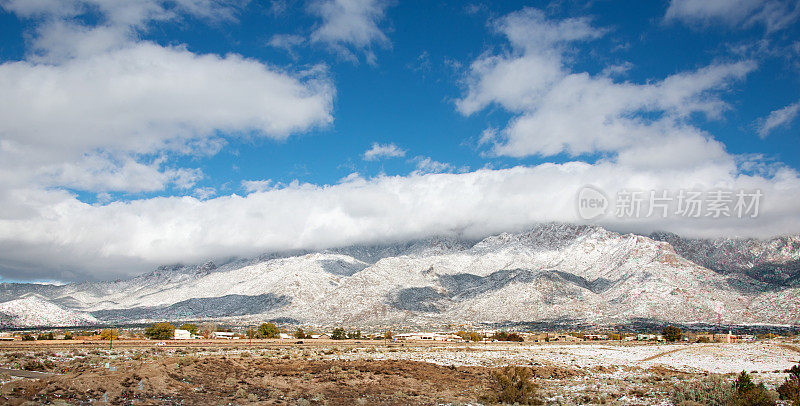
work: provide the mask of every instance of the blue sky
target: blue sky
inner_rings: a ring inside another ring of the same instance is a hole
[[[0,111],[0,157],[0,205],[8,214],[0,220],[0,276],[16,279],[89,279],[138,273],[157,263],[187,261],[292,248],[315,248],[456,233],[475,235],[517,230],[541,221],[573,221],[574,210],[553,211],[552,204],[565,205],[581,183],[599,184],[611,193],[619,188],[748,187],[775,191],[760,222],[690,223],[669,220],[603,224],[640,233],[660,229],[709,236],[766,236],[800,231],[800,214],[792,203],[798,192],[800,109],[800,5],[780,0],[701,1],[409,2],[370,0],[304,0],[233,2],[199,0],[141,1],[71,0],[66,2],[5,0],[0,3]],[[450,198],[469,203],[462,217],[446,217]],[[219,231],[252,226],[238,240]],[[530,196],[507,196],[520,189],[516,182],[531,184]],[[530,180],[510,181],[513,171],[529,171]],[[540,174],[552,169],[569,178]],[[447,195],[430,202],[432,190]],[[298,207],[297,201],[328,203]],[[299,217],[296,222],[283,222],[279,216]],[[225,216],[243,211],[255,217]],[[465,192],[463,184],[484,187]],[[388,153],[364,154],[373,147]],[[314,213],[330,214],[319,222]]]

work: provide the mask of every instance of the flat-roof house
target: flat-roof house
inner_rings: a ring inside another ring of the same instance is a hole
[[[174,339],[178,340],[183,339],[192,339],[192,335],[191,334],[188,330],[181,329],[178,329],[174,330]]]

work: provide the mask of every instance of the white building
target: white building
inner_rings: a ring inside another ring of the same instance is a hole
[[[443,333],[436,333],[425,332],[421,333],[407,333],[394,335],[393,338],[400,340],[407,340],[430,341],[463,341],[462,337],[453,334]]]
[[[191,339],[193,338],[191,334],[188,330],[179,329],[175,329],[177,330],[174,330],[174,339],[178,340],[183,339]]]
[[[289,334],[285,333],[280,333],[279,336],[280,339],[291,339],[295,338],[295,337]]]
[[[233,339],[234,337],[234,333],[232,332],[214,332],[210,335],[212,339]]]

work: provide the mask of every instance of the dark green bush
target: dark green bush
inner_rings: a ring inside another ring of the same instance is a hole
[[[508,366],[492,372],[493,384],[490,391],[487,395],[484,400],[493,403],[498,403],[528,405],[533,405],[542,404],[537,395],[538,389],[537,385],[532,380],[532,373],[529,368],[514,366]]]
[[[678,327],[670,325],[666,327],[662,330],[662,335],[666,341],[671,342],[680,341],[682,338],[682,331]]]
[[[777,388],[781,400],[789,400],[795,405],[800,405],[800,364],[793,366],[791,369],[784,371],[789,373],[789,377]]]

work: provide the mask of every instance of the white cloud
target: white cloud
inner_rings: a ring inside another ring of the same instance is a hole
[[[800,4],[793,0],[672,0],[666,12],[665,19],[669,21],[679,20],[690,24],[701,23],[719,22],[734,27],[739,26],[748,27],[754,24],[764,24],[769,32],[779,30],[793,23],[800,15]]]
[[[24,17],[39,19],[33,41],[36,50],[26,61],[0,63],[0,186],[37,184],[47,188],[63,186],[92,191],[114,190],[134,192],[159,190],[171,183],[183,188],[192,187],[198,172],[190,168],[170,168],[159,158],[167,152],[182,154],[215,154],[226,142],[218,135],[235,136],[245,134],[277,139],[330,123],[334,89],[323,66],[303,72],[289,72],[234,54],[224,56],[195,54],[180,46],[161,46],[151,42],[137,41],[135,31],[146,29],[149,22],[177,19],[181,12],[209,18],[230,18],[230,9],[215,1],[42,1],[35,2],[14,1],[3,3],[4,7]],[[77,25],[75,17],[84,15],[89,9],[99,13],[100,26]]]
[[[707,190],[715,187],[761,189],[764,194],[760,215],[757,219],[658,217],[636,220],[609,218],[600,224],[617,230],[645,232],[664,230],[696,236],[767,236],[796,232],[800,226],[800,210],[795,201],[800,192],[798,173],[782,166],[769,178],[753,175],[735,175],[731,164],[710,164],[701,168],[657,168],[649,170],[612,162],[585,163],[572,162],[495,170],[485,169],[465,173],[413,174],[406,176],[381,176],[369,179],[353,175],[334,185],[292,184],[242,196],[234,195],[201,200],[191,197],[162,197],[101,205],[86,205],[64,191],[20,190],[0,196],[4,210],[0,220],[0,266],[5,277],[31,279],[112,278],[136,273],[158,264],[195,261],[239,255],[246,256],[289,249],[314,249],[360,243],[384,242],[442,234],[460,234],[472,238],[499,232],[521,230],[538,222],[557,221],[578,222],[574,198],[579,188],[590,183],[612,194],[624,188],[647,190],[694,188]]]
[[[763,139],[767,137],[771,131],[778,127],[787,126],[797,117],[800,112],[800,101],[799,101],[772,112],[764,119],[758,121],[757,126],[758,135]]]
[[[385,144],[373,143],[369,149],[363,153],[363,159],[369,161],[373,161],[378,160],[384,158],[393,158],[402,157],[406,155],[406,151],[402,149],[393,143]]]
[[[310,34],[310,40],[313,42],[326,44],[346,58],[352,60],[358,60],[352,50],[363,50],[366,54],[368,62],[374,63],[375,57],[371,49],[373,45],[382,46],[389,46],[389,40],[378,25],[385,16],[385,11],[389,4],[387,0],[317,0],[312,3],[310,7],[311,12],[322,19],[321,24]]]
[[[247,193],[258,192],[263,192],[271,189],[275,187],[274,183],[270,180],[246,180],[242,182],[242,186]]]
[[[297,47],[303,44],[306,40],[303,36],[291,34],[277,34],[272,36],[268,42],[268,45],[277,48],[285,50],[290,53]]]
[[[418,175],[423,174],[433,173],[437,173],[454,172],[456,169],[454,165],[437,161],[429,157],[417,156],[412,159],[416,166],[416,169],[413,173]]]
[[[687,124],[686,119],[694,113],[702,113],[710,118],[717,118],[728,106],[716,95],[734,80],[742,78],[757,66],[751,61],[715,64],[695,71],[679,73],[643,84],[616,81],[606,74],[595,76],[572,70],[564,55],[566,48],[577,41],[589,41],[604,35],[605,30],[592,27],[587,19],[547,20],[540,10],[525,9],[499,19],[494,26],[507,38],[512,48],[508,53],[482,55],[470,65],[466,94],[455,103],[462,114],[471,115],[494,103],[516,115],[503,130],[487,129],[481,138],[481,144],[493,143],[492,152],[499,155],[521,157],[533,155],[548,156],[564,153],[574,156],[598,153],[618,154],[620,159],[628,159],[650,150],[649,158],[659,156],[657,145],[667,145],[674,140],[688,148],[700,145],[708,155],[699,155],[695,149],[681,155],[681,164],[702,164],[708,159],[729,160],[723,146],[701,131]],[[658,161],[638,159],[639,165],[662,165]],[[694,157],[693,162],[688,162],[688,157]]]
[[[215,188],[211,187],[199,187],[201,188],[197,188],[193,191],[193,195],[199,199],[200,200],[206,200],[212,197],[217,193]]]

